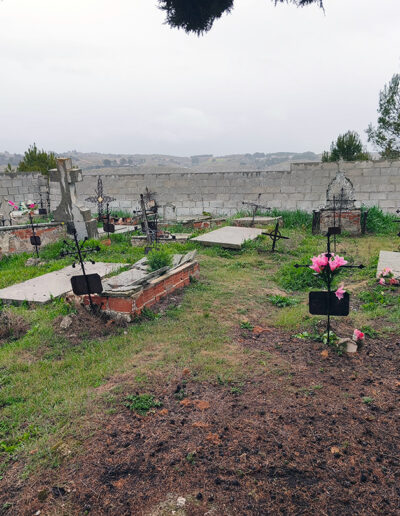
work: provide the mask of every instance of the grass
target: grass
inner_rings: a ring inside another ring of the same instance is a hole
[[[133,410],[143,410],[156,399],[143,398],[143,384],[149,394],[153,382],[164,384],[188,367],[193,379],[227,385],[238,395],[241,382],[249,375],[272,374],[270,357],[257,350],[240,348],[232,339],[238,330],[248,334],[255,326],[268,327],[275,326],[294,334],[316,335],[316,326],[325,318],[309,316],[307,302],[307,290],[319,287],[309,269],[294,269],[293,263],[308,263],[311,255],[325,251],[325,238],[312,235],[300,226],[284,231],[291,238],[283,244],[278,253],[259,255],[255,246],[247,246],[241,251],[230,251],[217,248],[203,248],[193,243],[167,245],[171,253],[198,249],[202,280],[193,283],[187,288],[180,306],[168,309],[162,316],[145,315],[140,320],[110,337],[95,340],[88,334],[78,346],[55,333],[54,319],[74,309],[62,300],[55,300],[47,305],[32,307],[23,306],[10,308],[29,322],[28,334],[16,340],[2,343],[0,349],[0,476],[5,474],[10,463],[19,459],[26,462],[26,473],[60,464],[69,449],[74,454],[96,418],[114,407],[121,395],[117,387],[106,388],[110,379],[129,374],[129,392],[142,391],[125,401],[131,403]],[[377,288],[374,277],[379,249],[395,249],[395,234],[386,235],[371,235],[358,238],[338,237],[338,252],[356,263],[364,261],[368,267],[362,271],[354,270],[343,276],[357,308],[350,313],[348,321],[372,339],[379,334],[383,339],[400,332],[399,290]],[[0,260],[0,283],[2,287],[61,268],[71,261],[58,259],[61,243],[42,248],[41,255],[46,264],[41,267],[25,268],[26,254]],[[102,245],[96,260],[129,264],[144,256],[144,248],[131,247],[129,235],[111,235],[112,247]],[[360,306],[372,304],[374,308],[370,310]],[[104,387],[107,394],[105,399],[100,393]]]

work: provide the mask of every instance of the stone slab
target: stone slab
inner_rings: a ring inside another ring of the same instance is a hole
[[[378,277],[380,273],[384,268],[388,268],[392,269],[395,278],[400,279],[400,252],[385,251],[381,250],[379,255],[379,259],[377,268],[377,272],[376,276]]]
[[[191,239],[191,241],[199,242],[207,246],[217,245],[225,248],[236,249],[240,249],[244,242],[248,240],[253,240],[262,234],[263,229],[254,228],[230,226],[226,226],[210,232]]]
[[[129,225],[115,225],[115,230],[114,234],[125,233],[131,232],[135,231],[135,226]],[[107,234],[101,226],[98,230],[99,235],[102,236]]]
[[[68,266],[58,271],[54,271],[6,288],[0,290],[0,299],[6,302],[21,302],[25,300],[29,302],[44,303],[49,302],[52,297],[58,297],[63,295],[72,290],[71,283],[71,276],[81,275],[81,268],[77,265],[75,268]],[[124,266],[124,264],[99,262],[93,265],[89,263],[85,264],[85,269],[88,274],[96,273],[103,277],[115,271]]]
[[[280,225],[282,225],[282,217],[273,217],[259,216],[254,217],[254,225],[260,225],[269,226],[274,225],[274,227],[279,220]],[[242,218],[235,219],[234,222],[235,225],[243,227],[248,227],[252,225],[253,219],[252,217],[240,217]]]

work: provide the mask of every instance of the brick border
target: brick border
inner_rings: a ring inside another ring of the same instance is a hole
[[[200,268],[197,261],[191,261],[159,277],[153,279],[142,289],[132,295],[125,295],[116,293],[112,295],[93,295],[92,299],[95,304],[101,307],[102,310],[129,316],[140,315],[144,307],[150,308],[160,300],[175,291],[189,285],[191,277],[198,278],[200,274]],[[83,296],[83,301],[85,305],[89,305],[88,296]]]

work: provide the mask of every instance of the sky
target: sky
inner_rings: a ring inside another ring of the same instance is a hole
[[[0,5],[0,151],[23,152],[34,142],[41,148],[61,152],[74,149],[83,152],[166,154],[187,156],[207,153],[217,155],[252,152],[307,151],[320,152],[329,148],[331,141],[348,130],[358,131],[366,144],[365,130],[370,122],[376,123],[379,92],[395,73],[400,73],[400,0],[324,0],[325,12],[315,5],[301,9],[283,4],[275,7],[270,0],[235,0],[235,10],[216,21],[211,31],[200,37],[167,26],[155,0],[1,0]]]

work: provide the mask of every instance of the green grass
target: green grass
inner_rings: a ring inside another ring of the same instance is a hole
[[[143,392],[143,383],[149,396],[154,382],[165,384],[181,375],[181,371],[187,367],[196,381],[209,381],[235,389],[248,375],[271,374],[270,356],[262,355],[260,351],[238,346],[234,337],[238,333],[248,335],[255,326],[269,327],[276,326],[292,335],[307,331],[310,336],[316,334],[316,324],[325,318],[309,316],[306,290],[320,287],[309,268],[295,270],[294,263],[310,263],[310,256],[324,251],[326,240],[299,227],[286,230],[291,239],[277,254],[258,254],[255,247],[249,246],[241,251],[222,250],[218,248],[203,248],[196,244],[167,244],[171,253],[198,249],[202,278],[188,286],[179,306],[169,308],[161,315],[144,317],[113,335],[102,339],[92,339],[89,333],[77,346],[55,332],[54,320],[69,313],[73,308],[62,300],[56,300],[44,306],[10,308],[29,322],[29,332],[20,339],[2,343],[0,350],[0,475],[5,474],[11,461],[24,460],[29,472],[56,466],[62,461],[67,449],[75,453],[97,416],[102,417],[107,410],[116,410],[123,402],[121,393]],[[378,249],[395,249],[392,235],[371,235],[360,238],[339,237],[338,252],[355,262],[365,261],[367,269],[350,271],[343,277],[357,306],[374,304],[375,310],[357,309],[350,312],[349,324],[365,330],[367,337],[391,338],[400,332],[399,290],[377,288],[375,277]],[[0,283],[2,287],[60,268],[72,262],[58,259],[61,244],[57,243],[40,250],[45,266],[27,268],[24,264],[29,254],[0,259]],[[143,248],[131,247],[129,235],[111,235],[111,248],[99,243],[101,249],[95,260],[130,264],[144,256]],[[109,379],[122,378],[125,373],[129,378],[129,388],[124,386],[124,380],[115,386]]]

